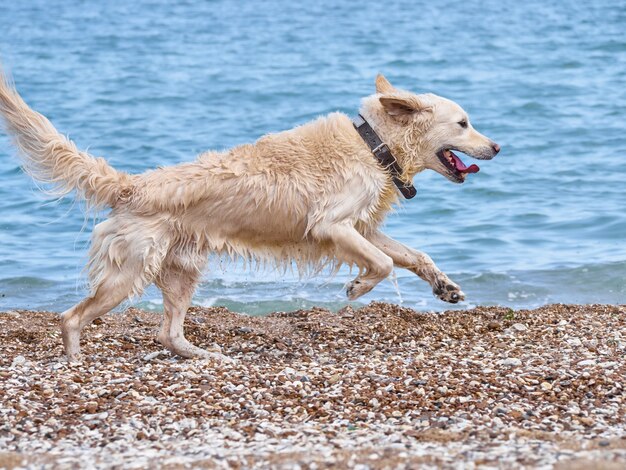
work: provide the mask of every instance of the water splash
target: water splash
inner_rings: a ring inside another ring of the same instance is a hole
[[[403,304],[403,300],[396,273],[395,269],[394,271],[393,269],[391,274],[388,278],[392,285],[398,297],[398,302],[400,305]]]

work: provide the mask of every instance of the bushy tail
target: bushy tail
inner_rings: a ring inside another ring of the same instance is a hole
[[[4,120],[6,129],[19,151],[24,170],[36,180],[50,186],[50,193],[60,197],[75,190],[78,196],[84,198],[90,207],[101,208],[114,206],[120,195],[127,192],[131,184],[131,178],[128,174],[115,170],[102,158],[97,158],[78,150],[73,142],[58,132],[47,118],[31,109],[22,99],[0,69],[0,115]]]

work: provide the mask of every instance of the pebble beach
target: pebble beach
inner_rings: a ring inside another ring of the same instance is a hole
[[[200,347],[218,343],[232,362],[213,360],[187,360],[172,356],[154,340],[161,315],[132,308],[103,318],[84,330],[82,364],[68,364],[63,358],[57,313],[14,310],[0,313],[0,468],[361,468],[520,468],[617,469],[626,467],[626,413],[624,388],[626,373],[626,306],[590,305],[552,305],[533,310],[487,307],[440,313],[422,313],[390,304],[376,303],[357,309],[347,307],[335,313],[319,308],[255,317],[234,313],[224,308],[191,308],[185,325],[188,338]]]
[[[457,131],[473,127],[503,147],[496,159],[479,162],[481,171],[457,186],[430,169],[415,176],[416,198],[400,203],[384,222],[385,234],[427,254],[467,293],[467,302],[446,306],[412,272],[400,270],[353,304],[345,298],[346,283],[355,277],[346,267],[323,280],[211,256],[186,320],[187,339],[204,348],[220,345],[224,356],[192,360],[174,356],[155,340],[164,305],[160,290],[151,285],[133,307],[100,318],[82,332],[83,362],[69,365],[63,354],[58,314],[79,302],[89,289],[83,271],[92,231],[107,211],[85,211],[74,197],[51,199],[23,171],[10,137],[0,128],[0,470],[9,469],[404,469],[503,469],[626,470],[626,220],[624,183],[626,168],[616,156],[626,154],[626,7],[613,1],[567,2],[552,0],[358,2],[195,2],[26,0],[0,3],[0,62],[26,102],[85,150],[130,175],[194,160],[199,153],[243,145],[335,112],[357,117],[363,98],[375,92],[375,76],[382,72],[397,88],[447,97],[469,113],[449,121]],[[334,156],[333,138],[319,149]],[[351,201],[362,197],[350,188]]]

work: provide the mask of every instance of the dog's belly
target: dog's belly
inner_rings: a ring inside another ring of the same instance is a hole
[[[302,243],[305,239],[305,226],[302,224],[297,224],[293,226],[277,224],[273,222],[266,223],[255,226],[243,225],[236,226],[226,223],[218,226],[209,223],[205,228],[205,234],[209,239],[220,240],[226,243],[235,243],[244,244],[252,247],[269,246],[276,246],[295,243]],[[216,249],[215,244],[211,248]]]
[[[214,253],[232,258],[242,258],[249,261],[260,261],[279,266],[284,266],[294,263],[300,271],[316,270],[334,257],[332,248],[329,243],[315,241],[305,236],[306,224],[302,221],[292,221],[286,224],[281,218],[261,218],[250,218],[244,222],[230,223],[224,220],[216,221],[206,220],[200,225],[196,220],[193,238],[198,249],[207,254]]]
[[[185,233],[183,240],[193,240],[198,249],[205,252],[212,252],[251,259],[274,260],[282,264],[289,259],[306,258],[322,256],[323,246],[314,246],[305,239],[306,218],[292,209],[288,211],[255,207],[245,203],[230,207],[227,200],[213,207],[207,204],[194,208],[186,213],[177,225],[177,229]]]

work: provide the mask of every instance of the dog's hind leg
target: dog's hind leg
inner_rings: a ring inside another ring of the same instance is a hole
[[[110,280],[105,280],[96,290],[91,296],[86,298],[82,301],[62,314],[61,324],[62,336],[65,351],[69,361],[74,362],[80,361],[80,334],[82,329],[96,318],[107,313],[118,305],[130,295],[132,282],[125,285],[124,283],[117,284]]]
[[[158,340],[173,353],[186,358],[203,357],[210,357],[222,360],[231,360],[221,354],[219,347],[214,347],[208,350],[193,345],[184,337],[184,319],[202,271],[196,267],[183,268],[177,264],[164,266],[156,281],[157,286],[162,290],[164,302],[164,316],[158,336]],[[202,260],[202,265],[206,262]]]
[[[147,285],[153,281],[159,270],[168,248],[168,238],[165,232],[153,227],[140,226],[134,218],[118,218],[113,216],[95,227],[92,237],[89,268],[90,267],[91,295],[62,314],[61,325],[63,342],[68,359],[73,362],[80,360],[80,333],[83,328],[96,318],[107,313],[129,297],[140,294]]]
[[[346,294],[350,300],[354,300],[370,291],[381,281],[390,275],[393,269],[393,262],[391,258],[367,240],[352,226],[345,224],[334,224],[330,225],[319,225],[313,228],[311,232],[314,237],[324,241],[330,241],[334,246],[335,256],[343,262],[356,264],[360,270],[359,276],[347,285]]]
[[[368,240],[393,259],[394,265],[408,269],[430,284],[433,290],[433,294],[442,300],[451,303],[457,303],[464,300],[464,295],[459,286],[450,280],[435,264],[429,256],[421,252],[408,247],[378,231],[376,231],[366,237]]]

